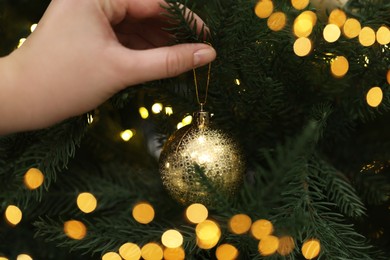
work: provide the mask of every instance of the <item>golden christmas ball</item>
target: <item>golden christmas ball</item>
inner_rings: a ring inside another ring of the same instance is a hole
[[[159,168],[163,184],[172,197],[184,205],[188,205],[194,203],[201,203],[207,205],[211,205],[215,203],[217,199],[217,194],[226,197],[232,196],[238,189],[242,182],[245,168],[244,160],[238,145],[229,135],[219,129],[215,128],[210,121],[208,112],[201,111],[194,114],[195,121],[191,124],[179,129],[166,142],[161,153],[159,161]]]

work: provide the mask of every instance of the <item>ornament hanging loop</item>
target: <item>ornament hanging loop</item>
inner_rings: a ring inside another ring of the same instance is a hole
[[[207,78],[206,85],[205,93],[204,98],[203,100],[200,99],[199,92],[198,82],[197,78],[196,71],[197,70],[193,69],[194,82],[196,93],[197,101],[200,107],[200,111],[204,111],[204,106],[206,105],[208,94],[208,90],[210,81],[211,67],[211,63],[209,63],[208,66]],[[211,47],[211,44],[207,42],[204,42],[210,45]]]

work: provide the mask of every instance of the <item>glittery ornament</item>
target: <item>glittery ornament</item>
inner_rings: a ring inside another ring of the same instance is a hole
[[[185,205],[193,203],[202,203],[208,205],[215,203],[217,193],[225,197],[233,195],[242,182],[244,170],[244,161],[239,148],[234,140],[228,135],[219,129],[215,128],[209,121],[209,113],[201,111],[195,114],[193,123],[180,129],[171,136],[165,144],[159,160],[159,166],[163,184],[173,198]]]

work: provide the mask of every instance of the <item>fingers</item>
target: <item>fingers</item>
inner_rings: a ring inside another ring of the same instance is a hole
[[[205,65],[213,61],[216,56],[215,50],[210,46],[206,44],[182,44],[169,47],[163,47],[147,50],[134,51],[123,48],[119,48],[115,56],[117,58],[116,62],[119,62],[119,67],[121,67],[121,74],[123,75],[122,82],[126,82],[127,85],[132,85],[163,78],[167,78],[177,76],[187,71],[197,67]]]

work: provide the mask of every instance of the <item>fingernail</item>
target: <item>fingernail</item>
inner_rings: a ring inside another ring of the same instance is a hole
[[[202,49],[199,50],[194,53],[194,58],[193,63],[194,61],[194,67],[198,67],[204,65],[205,65],[211,62],[215,59],[216,55],[216,53],[214,49],[209,47],[208,48]]]

